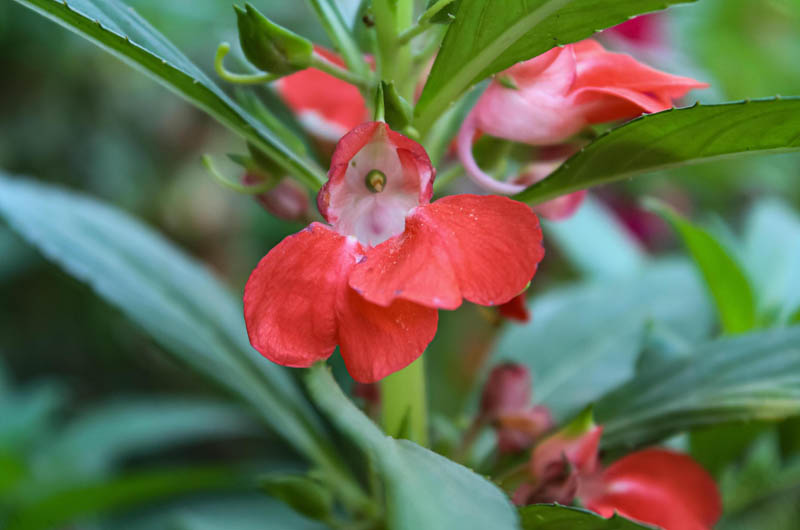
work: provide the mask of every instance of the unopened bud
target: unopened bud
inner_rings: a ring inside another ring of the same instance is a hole
[[[284,178],[268,191],[255,196],[256,200],[270,213],[277,218],[289,221],[301,221],[306,219],[309,208],[309,200],[307,192],[300,184],[289,178]],[[256,185],[263,182],[263,177],[255,173],[249,172],[244,175],[242,182],[246,185]]]
[[[241,46],[244,53],[248,60],[259,69],[267,72],[279,74],[287,74],[307,68],[311,65],[313,53],[313,46],[310,41],[272,22],[248,3],[244,9],[234,6],[236,12]]]
[[[550,411],[546,406],[538,405],[522,412],[501,414],[497,421],[497,448],[502,453],[511,453],[520,452],[531,447],[537,439],[553,427],[554,423]]]
[[[528,368],[523,365],[514,363],[505,363],[495,367],[491,372],[483,390],[480,407],[480,412],[482,416],[493,421],[502,413],[512,413],[524,411],[530,404],[532,397],[532,379]]]

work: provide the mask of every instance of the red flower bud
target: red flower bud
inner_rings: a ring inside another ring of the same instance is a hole
[[[532,379],[528,368],[523,365],[514,363],[505,363],[495,367],[491,372],[483,390],[480,407],[481,415],[493,421],[502,413],[518,413],[529,406],[532,398]]]

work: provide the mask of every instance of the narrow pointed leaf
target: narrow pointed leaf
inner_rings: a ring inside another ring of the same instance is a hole
[[[260,121],[251,116],[241,108],[170,42],[131,8],[118,0],[70,0],[66,2],[55,0],[15,0],[91,41],[122,60],[140,70],[171,90],[205,111],[240,136],[257,146],[272,158],[289,173],[314,188],[319,188],[325,178],[317,165],[294,152]]]
[[[655,442],[681,431],[701,426],[738,421],[782,419],[800,413],[800,325],[787,328],[747,334],[717,340],[695,347],[690,357],[665,362],[651,366],[621,387],[602,398],[595,406],[596,420],[605,426],[603,442],[607,447],[637,446]]]
[[[514,198],[523,202],[540,203],[565,194],[599,185],[618,181],[645,173],[708,161],[750,155],[800,151],[800,97],[790,98],[774,98],[713,105],[702,105],[670,110],[638,118],[599,137],[573,157],[547,178],[519,193]]]
[[[417,106],[417,128],[427,130],[449,105],[457,99],[469,88],[486,77],[506,69],[518,62],[537,56],[556,46],[578,41],[590,36],[597,31],[623,22],[636,15],[665,8],[671,5],[694,1],[692,0],[461,0],[455,13],[455,19],[450,26]]]
[[[740,333],[752,330],[756,324],[755,303],[753,292],[747,277],[740,266],[723,245],[708,232],[690,223],[665,204],[655,201],[648,201],[649,207],[668,221],[680,236],[693,258],[702,275],[715,303],[724,332],[731,334]]]

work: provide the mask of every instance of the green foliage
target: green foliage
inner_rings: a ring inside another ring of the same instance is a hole
[[[313,400],[341,432],[359,446],[365,458],[371,462],[379,475],[386,493],[386,520],[388,528],[395,530],[415,530],[423,528],[496,529],[500,530],[517,528],[517,516],[509,500],[501,490],[470,470],[437,454],[406,440],[395,440],[387,436],[346,397],[336,383],[327,367],[319,362],[306,373],[306,383]]]
[[[755,287],[760,320],[767,325],[783,325],[792,322],[792,313],[800,308],[800,217],[784,202],[774,199],[766,199],[755,204],[745,219],[744,235],[741,252],[752,283]]]
[[[617,514],[607,519],[587,510],[559,505],[538,504],[524,507],[520,509],[523,530],[636,530],[651,529],[655,527],[634,522]]]
[[[322,24],[328,36],[335,45],[337,50],[342,56],[345,63],[350,70],[365,77],[369,72],[369,66],[366,62],[361,51],[345,21],[335,0],[308,0]]]
[[[329,518],[333,509],[333,497],[330,491],[314,480],[304,475],[288,474],[271,474],[260,478],[260,485],[263,490],[274,498],[281,500],[291,507],[297,512],[313,519],[325,520]]]
[[[242,485],[242,477],[225,468],[190,468],[188,469],[170,469],[139,472],[63,490],[35,501],[11,514],[5,530],[44,530],[65,524],[82,516],[93,515],[131,507],[181,494],[228,489],[235,484]]]
[[[455,15],[455,20],[450,26],[417,106],[416,113],[420,130],[427,130],[446,108],[469,88],[486,77],[506,69],[518,62],[532,58],[556,46],[578,41],[602,29],[623,22],[632,16],[693,0],[528,0],[520,2],[508,0],[489,2],[482,0],[461,0]]]
[[[298,155],[289,148],[261,122],[245,112],[218,87],[195,65],[132,9],[117,0],[71,0],[68,4],[54,0],[16,0],[21,4],[27,6],[95,43],[126,62],[138,68],[168,88],[207,112],[230,129],[265,152],[283,168],[313,188],[318,188],[324,180],[322,172],[313,162]]]
[[[527,364],[534,377],[534,399],[549,406],[558,419],[566,419],[633,375],[648,327],[653,322],[657,322],[691,343],[704,339],[710,331],[709,309],[693,270],[686,263],[664,262],[645,267],[617,278],[590,281],[535,296],[530,308],[533,315],[532,321],[526,325],[509,327],[498,343],[496,354],[501,360],[511,360]]]
[[[51,259],[82,280],[88,282],[102,298],[119,308],[180,360],[239,394],[256,408],[262,419],[298,448],[318,462],[327,458],[322,432],[313,414],[291,378],[284,369],[263,360],[249,345],[241,316],[241,306],[208,271],[146,227],[121,212],[86,197],[32,182],[0,176],[0,213],[19,233]]]
[[[568,160],[557,170],[547,178],[519,193],[514,198],[525,202],[538,203],[575,191],[628,178],[652,171],[736,156],[794,151],[800,150],[800,137],[796,134],[800,121],[800,98],[782,98],[713,105],[701,105],[680,109],[674,109],[638,118],[601,136]]]
[[[798,455],[784,461],[781,457],[776,438],[773,433],[766,433],[755,442],[742,462],[730,466],[723,475],[719,483],[722,494],[725,514],[718,526],[721,530],[749,530],[755,528],[767,528],[771,530],[794,530],[800,517],[800,459]]]
[[[598,278],[617,278],[635,273],[647,264],[648,258],[643,249],[621,222],[603,203],[592,197],[588,196],[574,215],[568,219],[552,222],[542,219],[545,241],[552,243],[566,256],[568,262],[583,275]]]
[[[600,399],[595,408],[597,421],[605,426],[603,442],[607,447],[634,447],[658,441],[678,432],[696,427],[736,421],[783,419],[799,413],[800,408],[800,327],[795,327],[752,333],[716,340],[694,347],[690,356],[649,366],[629,382]]]
[[[262,71],[285,75],[310,66],[313,53],[313,46],[311,42],[289,30],[278,25],[271,21],[250,4],[246,2],[245,9],[234,6],[237,17],[237,22],[242,50],[249,61]]]
[[[708,232],[694,225],[683,218],[668,206],[660,202],[649,201],[650,207],[668,221],[680,236],[692,256],[702,275],[715,303],[724,332],[731,334],[740,333],[752,330],[755,326],[756,320],[755,302],[753,292],[747,277],[737,262],[719,241]]]

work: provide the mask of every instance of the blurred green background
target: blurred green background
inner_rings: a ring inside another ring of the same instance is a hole
[[[239,291],[253,266],[267,250],[300,225],[274,220],[251,200],[217,186],[199,161],[203,153],[243,152],[243,146],[219,125],[148,78],[80,38],[13,2],[2,2],[0,14],[0,167],[11,173],[59,183],[117,205],[151,225],[204,262]],[[68,437],[62,432],[68,422],[109,403],[122,403],[153,432],[164,429],[166,409],[187,423],[134,451],[115,454],[92,472],[113,476],[114,470],[137,470],[145,453],[149,462],[188,462],[208,466],[226,462],[250,466],[295,466],[292,452],[259,430],[241,412],[221,410],[217,391],[161,353],[152,340],[81,284],[45,260],[0,223],[0,361],[8,375],[0,380],[0,396],[6,395],[0,425],[8,430],[12,410],[22,425],[0,442],[0,467],[11,477],[15,451],[36,451],[36,459],[54,458],[50,442]],[[697,4],[671,9],[665,18],[670,49],[643,53],[652,65],[712,83],[713,89],[696,94],[704,103],[780,95],[800,95],[800,3],[796,0],[703,0]],[[639,197],[646,194],[662,196],[691,216],[703,220],[718,218],[739,233],[744,212],[761,197],[778,197],[797,208],[800,204],[800,156],[782,155],[703,165],[654,175],[598,192],[618,211],[635,208]],[[235,18],[228,2],[217,0],[126,0],[200,66],[209,71],[216,46],[221,40],[236,41]],[[254,5],[278,22],[321,43],[328,42],[315,18],[301,1],[253,0]],[[467,322],[482,322],[477,310],[469,307],[443,317],[444,325],[434,346],[449,363],[481,336],[460,336]],[[534,295],[554,283],[579,275],[554,249],[534,284]],[[662,252],[678,247],[670,231],[652,220],[650,247]],[[153,513],[166,513],[164,505],[137,513],[124,512],[114,524],[141,525]],[[457,409],[447,384],[433,391],[434,407],[444,411]],[[279,505],[238,495],[225,509],[235,511],[251,501],[265,510],[287,510]],[[209,469],[209,489],[237,490],[231,477],[218,477]],[[70,528],[104,528],[112,522],[99,520]],[[207,422],[227,426],[216,431],[201,428]],[[210,511],[209,505],[195,501],[195,509]],[[434,369],[445,371],[447,363],[434,361]],[[797,528],[775,524],[759,528]],[[39,485],[50,479],[40,472]]]

